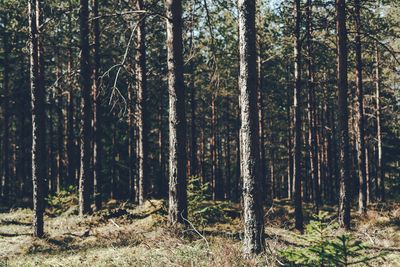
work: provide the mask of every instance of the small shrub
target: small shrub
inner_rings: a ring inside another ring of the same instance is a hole
[[[353,236],[349,234],[336,235],[335,231],[338,227],[338,225],[327,220],[327,213],[320,213],[307,225],[305,233],[303,236],[297,236],[304,245],[304,247],[292,247],[284,249],[280,253],[286,263],[290,266],[349,266],[359,264],[363,264],[368,265],[368,263],[375,259],[383,257],[383,253],[372,255],[367,253],[365,244],[358,240],[355,240]]]
[[[74,214],[77,210],[78,200],[78,196],[77,191],[75,186],[69,186],[68,188],[61,190],[55,194],[54,195],[50,195],[47,199],[48,209],[47,211],[50,216],[53,215],[57,216],[67,212],[70,214]]]
[[[225,215],[223,211],[223,205],[215,202],[211,203],[207,200],[211,199],[211,196],[209,192],[209,183],[201,184],[200,178],[196,176],[192,176],[189,180],[188,189],[188,204],[189,220],[198,225],[212,224],[213,223],[226,221]]]

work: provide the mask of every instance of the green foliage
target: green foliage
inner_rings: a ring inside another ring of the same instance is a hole
[[[201,184],[200,178],[196,176],[192,176],[189,180],[188,189],[188,204],[189,220],[198,225],[212,224],[213,223],[226,221],[225,215],[223,211],[223,204],[215,202],[208,201],[211,197],[209,187],[209,183]]]
[[[304,236],[300,236],[298,237],[305,246],[300,248],[290,247],[280,251],[281,255],[288,264],[290,266],[350,266],[358,264],[363,264],[369,266],[369,264],[372,260],[383,257],[385,253],[375,254],[367,254],[367,246],[359,240],[354,239],[353,235],[347,234],[336,235],[335,230],[337,229],[338,225],[327,220],[327,213],[320,212],[307,226]]]
[[[78,197],[77,188],[74,186],[69,186],[68,188],[61,190],[54,195],[50,195],[46,200],[47,200],[48,208],[49,215],[56,215],[54,216],[60,215],[67,212],[70,213],[75,213],[77,210],[78,201]]]

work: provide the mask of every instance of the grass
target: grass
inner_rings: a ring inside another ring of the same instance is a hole
[[[0,213],[0,266],[279,266],[278,251],[288,246],[302,246],[293,233],[293,209],[288,201],[277,201],[272,208],[266,210],[266,227],[268,249],[266,253],[252,260],[244,260],[241,255],[241,236],[242,226],[238,204],[225,203],[229,220],[215,224],[196,227],[200,234],[196,233],[192,228],[183,229],[167,227],[165,203],[159,200],[150,200],[142,208],[112,201],[107,203],[102,211],[82,218],[71,212],[64,212],[60,216],[46,215],[45,226],[46,237],[42,239],[32,238],[31,230],[32,211],[27,209],[18,209],[5,213]],[[400,204],[391,204],[382,207],[372,206],[366,217],[353,213],[353,235],[367,244],[372,253],[384,250],[390,252],[385,258],[372,262],[371,266],[389,267],[400,266]],[[334,216],[334,210],[330,207],[325,208]],[[305,205],[306,213],[312,208]]]

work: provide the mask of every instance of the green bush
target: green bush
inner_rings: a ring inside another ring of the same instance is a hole
[[[191,176],[189,180],[188,187],[188,206],[189,220],[193,222],[194,224],[199,225],[211,224],[213,223],[226,221],[225,215],[223,211],[223,204],[215,202],[210,202],[211,196],[209,192],[210,183],[201,184],[200,178],[196,176]]]
[[[338,225],[327,220],[327,213],[320,213],[307,225],[305,233],[303,236],[297,236],[304,246],[305,247],[291,247],[280,251],[280,254],[288,266],[349,266],[359,264],[369,265],[369,263],[375,259],[383,257],[384,253],[376,254],[367,254],[366,247],[360,240],[355,240],[353,236],[349,234],[336,235],[335,231],[338,227]]]
[[[61,190],[55,194],[53,195],[48,196],[47,201],[48,207],[47,211],[50,216],[55,214],[55,216],[60,215],[64,213],[71,213],[73,214],[77,212],[78,199],[78,195],[77,190],[75,186],[69,186],[68,188]]]

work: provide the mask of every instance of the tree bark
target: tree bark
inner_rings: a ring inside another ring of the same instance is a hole
[[[185,104],[185,92],[183,74],[183,65],[182,14],[182,5],[181,0],[166,0],[167,34],[168,72],[169,106],[169,199],[169,222],[173,225],[179,223],[184,223],[187,216],[187,194],[186,190],[187,186],[186,175],[186,127]]]
[[[381,201],[385,201],[385,181],[383,163],[382,155],[383,155],[382,148],[382,144],[381,121],[381,109],[380,100],[381,86],[380,75],[381,71],[380,66],[380,52],[377,43],[375,46],[375,59],[376,63],[375,70],[375,93],[376,115],[375,113],[376,119],[376,129],[377,151],[377,157],[376,178],[379,183],[379,190],[377,187],[377,192],[379,192],[379,197]]]
[[[143,15],[138,16],[139,21],[139,25],[137,28],[136,43],[137,41],[136,62],[136,78],[137,100],[137,114],[138,136],[139,145],[138,149],[139,155],[138,159],[139,161],[139,190],[138,194],[139,200],[139,204],[142,205],[147,198],[147,194],[149,182],[148,169],[148,130],[149,118],[147,110],[147,80],[146,57],[146,49],[145,38],[146,34],[145,29],[145,16]],[[136,10],[144,10],[144,5],[143,0],[136,0]]]
[[[102,150],[100,125],[101,119],[99,95],[99,80],[100,58],[100,34],[99,11],[99,0],[93,0],[93,37],[94,41],[93,50],[93,63],[92,76],[93,84],[92,82],[93,102],[93,193],[95,208],[96,210],[100,210],[102,206],[102,193],[101,189],[102,185],[102,171],[101,160]]]
[[[240,96],[239,100],[241,113],[241,137],[240,144],[242,158],[241,159],[241,175],[243,180],[244,228],[244,253],[246,257],[251,257],[262,252],[265,246],[263,214],[262,203],[259,188],[261,180],[260,164],[259,143],[258,115],[257,104],[257,83],[256,60],[256,41],[255,18],[255,0],[238,0],[239,20],[239,39],[240,67],[239,82]]]
[[[295,0],[294,3],[295,28],[294,31],[294,59],[295,57],[294,72],[295,79],[294,86],[294,105],[293,103],[294,111],[294,141],[293,145],[294,151],[294,194],[295,216],[295,227],[298,231],[303,232],[303,220],[302,199],[301,154],[301,127],[302,123],[301,120],[302,116],[301,111],[301,103],[300,99],[301,95],[301,54],[300,33],[301,19],[300,0]]]
[[[33,220],[34,236],[41,237],[44,235],[44,223],[43,219],[44,205],[44,184],[46,173],[46,164],[45,125],[45,97],[44,84],[40,80],[40,69],[39,62],[42,62],[41,57],[42,57],[40,49],[40,38],[39,23],[42,10],[41,10],[40,0],[29,0],[29,26],[30,30],[29,34],[30,42],[29,46],[30,50],[30,79],[31,95],[32,117],[32,170],[34,218]]]
[[[363,81],[363,77],[362,70],[363,72],[362,57],[361,30],[361,18],[360,13],[361,5],[360,0],[354,0],[354,10],[355,20],[356,34],[355,39],[356,73],[356,93],[358,105],[357,115],[356,116],[358,120],[356,124],[357,130],[357,141],[356,145],[357,152],[357,156],[359,184],[359,193],[358,208],[360,213],[365,213],[367,209],[367,180],[366,159],[365,136],[365,117],[364,102]]]
[[[349,134],[348,124],[349,122],[347,93],[348,89],[347,72],[347,40],[346,17],[346,0],[336,0],[336,19],[337,41],[337,67],[338,83],[339,119],[339,140],[340,160],[339,164],[340,168],[340,182],[339,205],[339,214],[338,218],[340,226],[350,230],[350,178],[351,180],[350,171]]]
[[[9,89],[9,73],[10,69],[9,62],[10,49],[9,42],[9,33],[7,29],[8,25],[8,16],[6,15],[4,19],[4,29],[3,40],[4,58],[3,65],[4,69],[3,80],[3,93],[4,97],[3,102],[3,125],[4,129],[2,150],[3,156],[3,171],[2,176],[0,180],[0,201],[2,197],[2,203],[9,205],[9,193],[10,171],[10,161],[9,163],[10,155],[10,104],[11,99]]]
[[[314,203],[317,213],[321,204],[321,199],[319,183],[320,176],[319,175],[319,163],[318,165],[319,157],[318,150],[319,148],[317,139],[317,125],[316,104],[315,83],[314,62],[312,32],[312,0],[307,0],[306,11],[306,20],[307,18],[306,28],[307,44],[306,42],[307,50],[307,63],[308,69],[307,68],[308,81],[308,102],[309,100],[308,106],[309,134],[310,156],[311,162],[310,162],[312,178],[313,185]]]
[[[88,0],[80,0],[80,47],[81,51],[80,66],[80,83],[83,99],[82,104],[81,137],[81,164],[80,169],[79,192],[79,214],[82,216],[90,212],[90,192],[89,183],[93,178],[92,157],[92,151],[91,147],[92,137],[92,109],[91,82],[91,73],[89,61],[90,54],[89,39],[89,28],[88,19],[89,15],[88,4]]]
[[[72,5],[71,0],[69,0],[69,12],[68,16],[69,34],[69,39],[68,59],[67,72],[67,81],[69,88],[67,112],[67,156],[68,160],[67,173],[67,177],[66,186],[75,185],[76,178],[75,173],[76,169],[75,148],[74,120],[74,88],[72,74],[73,63],[72,46],[73,46],[72,41]]]

